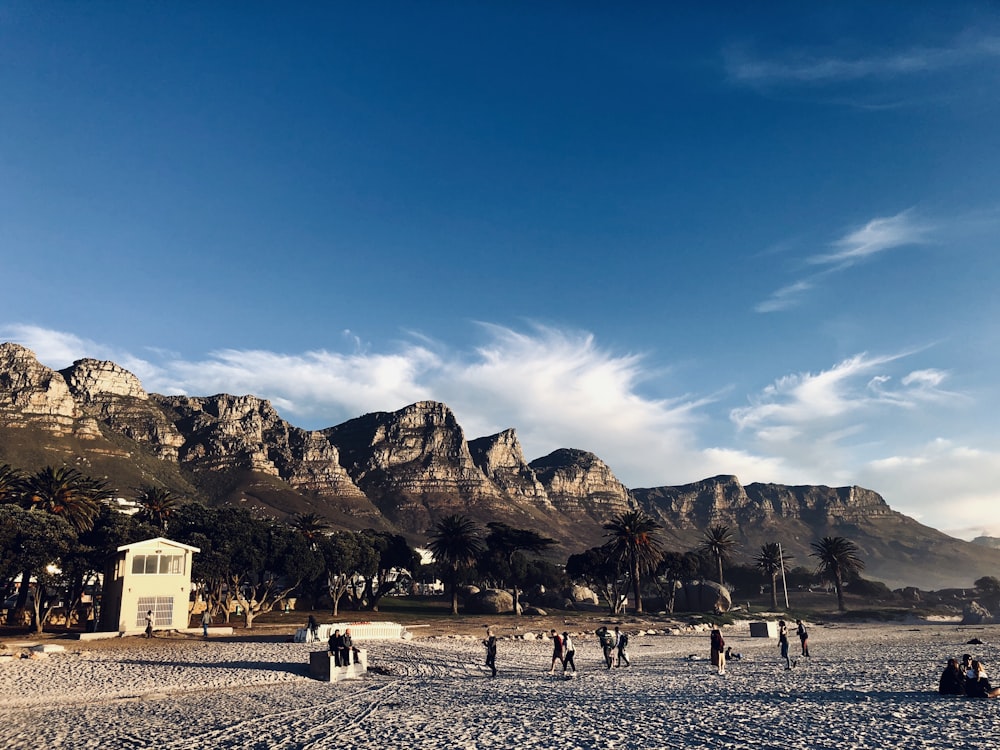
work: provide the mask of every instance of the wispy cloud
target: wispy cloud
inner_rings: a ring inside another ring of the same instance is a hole
[[[848,229],[843,236],[830,243],[831,251],[815,254],[805,259],[805,263],[812,266],[821,266],[822,270],[778,289],[754,307],[755,312],[766,313],[787,310],[798,306],[808,292],[817,288],[824,277],[842,271],[875,255],[889,251],[928,242],[939,227],[933,222],[920,216],[911,208],[892,216],[874,218],[862,226]]]
[[[863,226],[850,231],[843,237],[832,243],[833,252],[816,255],[807,260],[811,264],[847,266],[870,256],[889,250],[925,242],[933,228],[930,222],[920,220],[911,208],[893,216],[872,219]]]
[[[976,38],[964,38],[947,47],[915,47],[890,54],[849,56],[821,55],[802,53],[782,59],[766,59],[756,58],[743,52],[731,51],[725,57],[727,73],[732,80],[748,84],[780,84],[815,85],[874,79],[883,79],[948,70],[977,64],[985,60],[1000,58],[1000,38],[991,36]]]

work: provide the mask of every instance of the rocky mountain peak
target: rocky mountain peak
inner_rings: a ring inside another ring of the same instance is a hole
[[[149,398],[136,376],[113,362],[86,358],[75,361],[72,366],[60,371],[74,397],[79,401],[90,403],[102,396],[121,396],[145,400]]]
[[[72,432],[81,413],[65,380],[59,373],[40,364],[32,351],[18,344],[8,342],[0,344],[0,424],[17,427],[29,423],[53,433],[66,435]]]
[[[636,508],[636,504],[627,488],[616,478],[609,467],[593,453],[576,449],[559,449],[543,457],[532,461],[529,465],[545,488],[550,502],[561,513],[573,518],[606,521],[619,514]]]

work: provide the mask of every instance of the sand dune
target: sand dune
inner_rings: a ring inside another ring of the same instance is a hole
[[[492,680],[481,667],[483,650],[477,638],[464,636],[367,643],[373,672],[360,681],[333,684],[316,682],[307,676],[308,644],[241,641],[176,643],[130,639],[118,648],[86,650],[86,644],[71,643],[66,652],[0,664],[0,746],[8,748],[317,748],[350,747],[417,748],[800,748],[995,747],[1000,718],[1000,701],[939,698],[936,682],[946,657],[969,651],[1000,672],[1000,626],[961,628],[952,625],[811,627],[812,658],[785,672],[774,640],[750,638],[746,624],[725,630],[726,641],[745,656],[720,677],[708,669],[708,635],[645,635],[632,637],[632,667],[606,671],[592,633],[576,636],[579,678],[568,680],[548,676],[549,642],[502,639],[497,662],[501,674]],[[965,645],[974,636],[985,645]]]

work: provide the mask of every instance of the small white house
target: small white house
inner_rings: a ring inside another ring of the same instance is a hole
[[[145,628],[147,611],[153,612],[154,629],[179,629],[188,627],[189,605],[191,586],[191,567],[193,555],[201,549],[160,537],[118,547],[116,556],[110,560],[105,572],[100,623],[100,631],[116,631],[123,634],[142,633]]]

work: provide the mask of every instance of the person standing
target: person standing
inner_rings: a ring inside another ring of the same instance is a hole
[[[212,618],[210,609],[207,605],[202,614],[201,619],[201,623],[203,631],[203,638],[208,639],[208,628],[212,623]]]
[[[318,622],[314,616],[310,614],[307,623],[307,628],[311,637],[311,641],[315,641],[318,640],[319,634],[319,626]]]
[[[353,646],[353,640],[351,635],[350,628],[346,628],[342,638],[342,665],[347,666],[357,662],[358,649]]]
[[[801,655],[804,657],[809,657],[808,640],[808,633],[801,619],[798,619],[796,633],[801,641]]]
[[[725,675],[725,643],[721,631],[717,625],[713,625],[710,638],[711,640],[711,661],[713,665],[717,667],[718,674]]]
[[[497,639],[491,628],[487,630],[487,638],[483,640],[483,644],[486,649],[486,656],[485,665],[492,670],[492,677],[496,677],[497,671],[495,663],[497,652]]]
[[[568,667],[572,674],[576,675],[575,658],[575,646],[567,631],[563,633],[563,649],[564,653],[563,664],[563,673],[565,674]]]
[[[145,638],[149,639],[153,637],[153,626],[154,620],[152,610],[148,610],[145,617]]]
[[[619,626],[615,626],[615,636],[617,652],[617,657],[616,664],[620,667],[624,661],[624,666],[630,666],[630,661],[628,658],[626,650],[628,644],[629,638],[628,634],[620,632]]]
[[[563,642],[561,637],[554,628],[550,632],[550,637],[553,642],[553,649],[551,666],[548,674],[553,675],[557,662],[561,664],[563,661]]]
[[[613,662],[613,637],[606,627],[602,625],[595,632],[598,637],[603,652],[606,668],[611,669]]]
[[[786,662],[785,670],[792,669],[793,663],[790,659],[789,654],[788,629],[784,620],[778,620],[779,644],[781,656]]]

